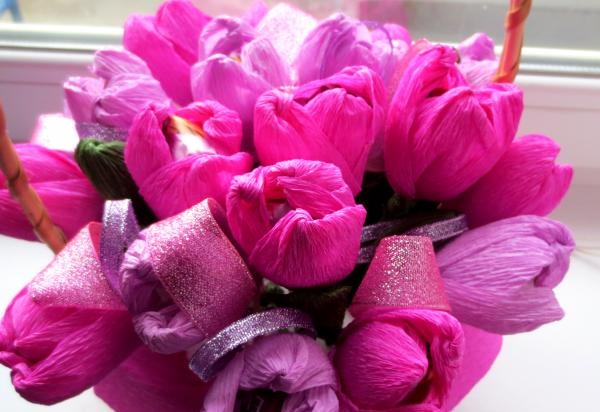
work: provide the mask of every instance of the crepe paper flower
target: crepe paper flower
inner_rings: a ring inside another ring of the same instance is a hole
[[[189,0],[167,0],[159,7],[156,16],[145,16],[134,14],[127,19],[124,30],[123,41],[125,48],[142,58],[147,64],[153,75],[160,83],[162,87],[173,100],[180,105],[186,105],[192,101],[192,96],[190,88],[190,67],[198,60],[198,39],[203,27],[209,22],[210,18],[199,10]]]
[[[458,51],[460,59],[459,69],[471,86],[475,88],[484,86],[490,83],[498,68],[498,62],[494,50],[495,45],[492,39],[484,33],[476,33],[458,45]]]
[[[188,412],[196,412],[200,410],[207,386],[190,371],[185,353],[180,353],[172,355],[162,355],[153,352],[141,345],[134,353],[103,379],[94,388],[95,394],[117,412],[163,412],[167,411]]]
[[[446,406],[450,412],[473,388],[489,371],[500,352],[503,339],[501,335],[493,334],[462,323],[465,341],[465,348],[464,353],[459,371],[451,387]]]
[[[249,154],[238,152],[241,139],[241,124],[237,114],[215,102],[206,101],[194,103],[186,108],[176,110],[171,113],[165,108],[150,107],[138,116],[131,127],[125,152],[125,160],[128,168],[142,195],[157,216],[162,219],[176,214],[209,197],[214,198],[224,206],[225,197],[233,177],[251,170],[253,161]]]
[[[389,32],[386,26],[379,26],[383,34],[373,34],[364,23],[343,14],[335,14],[322,22],[307,36],[300,50],[295,64],[300,84],[330,76],[349,66],[366,66],[382,75],[385,82],[390,80],[395,65],[398,59],[408,47],[410,43],[410,37],[405,30],[397,30],[397,25],[389,26]]]
[[[79,142],[79,137],[75,126],[75,122],[70,118],[60,113],[54,114],[45,114],[39,116],[33,133],[29,143],[45,147],[52,150],[60,150],[68,152],[73,152]]]
[[[522,92],[513,84],[495,84],[473,90],[461,74],[456,64],[457,56],[455,50],[447,46],[437,45],[425,49],[412,58],[402,76],[388,113],[385,138],[385,166],[389,182],[398,194],[411,198],[439,201],[452,199],[467,189],[491,169],[508,148],[514,137],[523,107]]]
[[[81,171],[74,160],[72,153],[52,150],[33,144],[16,144],[15,148],[30,181],[46,207],[53,222],[63,230],[67,238],[71,238],[84,226],[89,222],[99,220],[102,215],[102,199]],[[2,218],[0,222],[0,233],[10,236],[28,240],[37,240],[30,224],[18,203],[11,197],[5,177],[0,174],[0,214]]]
[[[446,312],[421,309],[397,309],[386,306],[366,310],[346,328],[336,346],[333,361],[340,379],[341,395],[347,411],[416,411],[443,410],[453,381],[460,367],[464,338],[460,323]]]
[[[567,192],[572,180],[573,174],[573,166],[555,163],[561,147],[550,138],[542,135],[527,135],[514,141],[508,150],[487,174],[480,179],[468,190],[456,199],[449,202],[448,206],[461,211],[467,215],[471,226],[478,226],[501,219],[524,214],[547,215],[555,209]]]
[[[331,363],[322,349],[313,339],[303,335],[290,333],[282,333],[259,338],[234,357],[225,368],[218,374],[206,396],[202,410],[206,412],[226,412],[233,411],[237,401],[244,398],[247,402],[260,403],[265,410],[276,410],[284,412],[316,411],[323,412],[338,412],[339,404],[335,391],[337,387],[337,380]],[[259,393],[251,391],[265,389]]]
[[[231,56],[241,56],[241,51],[243,46],[256,38],[256,32],[252,26],[244,20],[227,16],[218,16],[207,23],[200,35],[199,43],[200,47],[199,56],[199,60],[203,60],[215,54],[221,54]]]
[[[333,165],[316,161],[292,160],[256,169],[233,180],[227,199],[227,217],[233,236],[248,256],[250,265],[262,275],[276,283],[288,287],[308,287],[335,283],[348,275],[357,262],[362,226],[366,217],[365,208],[356,205],[350,189],[344,181],[338,168]]]
[[[282,58],[286,66],[292,66],[298,55],[305,39],[317,24],[317,19],[290,4],[280,3],[273,6],[270,10],[266,10],[258,22],[254,25],[259,35],[269,39],[277,52]],[[294,82],[298,79],[296,73],[292,74]],[[253,12],[257,15],[259,6],[254,6],[257,10]],[[248,14],[246,19],[249,19]]]
[[[462,322],[493,333],[508,334],[530,331],[546,323],[561,319],[564,314],[552,290],[563,280],[569,266],[569,258],[576,245],[568,229],[558,222],[535,216],[519,216],[491,223],[469,231],[452,241],[437,253],[437,259],[454,315]]]
[[[86,309],[74,307],[61,307],[43,306],[33,302],[26,287],[20,292],[9,306],[0,325],[0,363],[12,369],[12,382],[19,394],[29,401],[48,405],[63,401],[80,393],[97,383],[108,373],[127,357],[139,342],[132,328],[129,314],[125,311]]]
[[[136,115],[149,104],[170,105],[170,101],[157,80],[152,77],[145,63],[138,57],[128,52],[109,49],[98,51],[94,57],[93,72],[100,78],[82,77],[70,77],[64,85],[65,98],[70,114],[77,123],[98,123],[102,125],[127,131]]]
[[[253,144],[252,140],[254,109],[258,97],[265,92],[273,88],[290,84],[289,71],[269,41],[264,38],[258,38],[242,46],[240,57],[216,54],[197,64],[192,69],[192,87],[194,100],[214,100],[237,112],[243,122],[244,132],[243,150],[253,152]]]
[[[377,135],[382,131],[384,116],[385,94],[381,80],[377,74],[365,67],[351,67],[326,79],[309,83],[299,88],[293,95],[293,101],[289,94],[277,91],[268,92],[258,100],[255,110],[255,126],[254,141],[258,158],[262,164],[273,164],[279,161],[295,159],[320,160],[333,163],[341,169],[345,180],[355,193],[359,193],[369,153]]]

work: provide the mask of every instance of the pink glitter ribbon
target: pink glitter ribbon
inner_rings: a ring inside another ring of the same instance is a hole
[[[90,223],[77,234],[43,271],[32,281],[29,287],[29,292],[33,301],[39,304],[50,306],[103,309],[126,310],[119,298],[112,290],[102,270],[98,255],[101,227],[100,223]]]
[[[364,310],[376,307],[382,307],[416,309],[428,309],[450,311],[450,307],[436,260],[432,242],[430,238],[417,236],[394,236],[385,238],[381,241],[365,277],[358,289],[350,308],[350,313],[357,318]]]
[[[257,286],[244,261],[217,222],[223,218],[219,205],[212,199],[208,199],[181,213],[155,224],[145,230],[147,246],[150,256],[149,260],[155,274],[179,308],[186,312],[196,327],[207,336],[211,336],[227,325],[244,316],[257,293]]]
[[[81,140],[91,138],[103,141],[125,141],[127,137],[127,130],[124,130],[106,126],[97,123],[89,122],[76,123],[76,130]]]
[[[299,310],[288,308],[277,308],[251,315],[232,324],[207,341],[195,352],[190,361],[190,369],[196,373],[202,380],[208,381],[224,367],[236,349],[260,336],[269,335],[283,330],[296,329],[312,336],[316,335],[312,322],[309,316]]]

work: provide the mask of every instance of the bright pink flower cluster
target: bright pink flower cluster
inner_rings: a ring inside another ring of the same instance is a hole
[[[241,268],[262,282],[309,294],[341,286],[359,288],[364,225],[395,202],[435,204],[436,209],[464,213],[472,229],[436,251],[440,273],[452,310],[400,306],[366,312],[345,329],[329,359],[313,339],[300,335],[272,334],[242,348],[211,385],[202,384],[187,368],[184,353],[161,355],[140,346],[138,316],[134,327],[124,304],[116,309],[82,308],[72,301],[59,308],[36,301],[25,288],[9,307],[0,328],[0,362],[13,369],[13,382],[25,399],[50,405],[91,387],[116,410],[124,412],[179,410],[231,411],[246,396],[276,392],[282,411],[396,411],[447,410],[454,406],[486,372],[499,350],[500,334],[528,331],[563,316],[552,290],[564,276],[574,243],[566,227],[543,217],[558,205],[571,183],[573,168],[555,162],[560,147],[547,136],[533,135],[516,138],[523,107],[523,93],[516,85],[490,83],[497,65],[491,39],[478,33],[456,48],[411,39],[406,29],[396,24],[373,25],[339,14],[321,22],[283,3],[270,10],[258,3],[243,18],[207,16],[187,0],[167,0],[154,16],[131,16],[125,24],[124,50],[101,50],[95,55],[91,78],[70,78],[65,84],[67,110],[82,138],[99,137],[124,139],[123,161],[145,204],[168,230],[188,220],[186,212],[208,199],[225,213],[214,218]],[[31,181],[58,226],[71,238],[89,230],[88,222],[101,220],[102,200],[69,153],[27,143],[16,148]],[[149,302],[170,302],[144,312],[145,331],[168,337],[168,348],[181,348],[184,335],[196,345],[204,337],[155,274],[154,260],[138,251],[162,249],[142,232],[135,243],[135,276],[127,280],[128,294]],[[0,178],[0,233],[33,240],[33,233],[10,195],[6,181]],[[384,182],[380,192],[390,194],[373,208],[368,188],[373,176]],[[172,248],[205,250],[208,245],[193,245],[187,233]],[[62,259],[78,247],[81,236],[67,246]],[[185,267],[187,257],[170,251],[162,257],[176,256]],[[247,311],[256,311],[262,302],[252,302]],[[198,269],[192,276],[211,276]],[[98,264],[97,277],[105,279]]]

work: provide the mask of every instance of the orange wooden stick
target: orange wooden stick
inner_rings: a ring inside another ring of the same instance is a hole
[[[521,56],[521,50],[523,45],[525,22],[528,16],[532,6],[532,0],[511,0],[510,4],[510,8],[506,16],[505,25],[505,31],[506,31],[503,48],[497,73],[494,78],[494,82],[513,82],[518,72]]]
[[[38,238],[49,246],[52,251],[56,254],[67,244],[66,238],[61,229],[54,225],[43,203],[38,195],[30,184],[13,145],[6,131],[6,121],[4,111],[0,103],[0,168],[6,177],[8,187],[12,196],[18,201]]]

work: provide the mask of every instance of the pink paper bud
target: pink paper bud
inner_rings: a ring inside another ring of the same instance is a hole
[[[458,51],[460,58],[459,68],[461,72],[472,87],[482,87],[490,83],[498,68],[498,62],[494,50],[495,45],[492,39],[484,33],[476,33],[458,45]]]
[[[507,334],[530,331],[546,323],[561,319],[564,314],[552,290],[563,280],[569,266],[569,257],[575,246],[572,236],[566,227],[558,222],[535,216],[519,216],[488,224],[465,233],[444,247],[437,255],[438,262],[454,314],[460,321],[494,333]]]
[[[197,9],[189,0],[169,0],[162,4],[159,9],[156,17],[152,16],[131,15],[125,23],[123,41],[125,48],[142,58],[147,64],[153,75],[160,83],[169,96],[180,105],[185,105],[192,101],[190,86],[190,67],[197,59],[197,44],[201,30],[210,18]]]
[[[258,272],[276,283],[289,287],[305,287],[330,284],[342,279],[350,273],[357,261],[362,227],[366,214],[364,207],[356,205],[349,187],[343,181],[339,169],[332,165],[316,161],[292,160],[265,167],[259,167],[250,173],[237,177],[232,184],[227,200],[227,216],[234,237],[249,257],[249,262]]]
[[[467,191],[456,199],[449,202],[448,206],[462,211],[467,215],[471,226],[477,226],[498,220],[524,214],[546,215],[553,211],[565,195],[572,181],[573,169],[570,165],[556,164],[556,159],[561,147],[550,138],[540,135],[528,135],[514,141],[508,150],[487,174],[480,179]]]
[[[81,171],[73,158],[73,154],[55,150],[51,150],[35,144],[16,144],[15,148],[31,183],[45,205],[53,222],[63,230],[68,238],[72,238],[83,227],[90,221],[99,221],[102,215],[103,200]],[[29,222],[23,212],[19,204],[12,198],[7,187],[4,175],[0,174],[0,214],[2,218],[0,222],[0,233],[10,236],[30,240],[37,240]]]
[[[215,102],[200,102],[175,111],[170,115],[167,109],[149,108],[138,116],[131,127],[125,152],[126,164],[142,195],[154,212],[161,218],[172,216],[192,206],[209,197],[214,198],[224,205],[226,195],[233,177],[248,171],[252,168],[252,157],[246,153],[238,152],[241,139],[241,122],[235,113]]]
[[[7,310],[0,326],[0,362],[12,369],[12,378],[15,388],[23,397],[32,402],[46,404],[53,404],[72,397],[93,386],[126,358],[139,344],[131,323],[130,315],[112,292],[101,271],[97,256],[100,228],[91,224],[81,231],[37,278],[15,298]]]
[[[442,201],[455,197],[464,191],[490,170],[508,148],[514,137],[523,106],[521,92],[516,86],[508,84],[495,84],[475,90],[469,87],[456,65],[457,55],[453,48],[438,45],[425,48],[408,61],[389,110],[385,138],[385,159],[387,176],[393,188],[401,195],[412,198]]]

